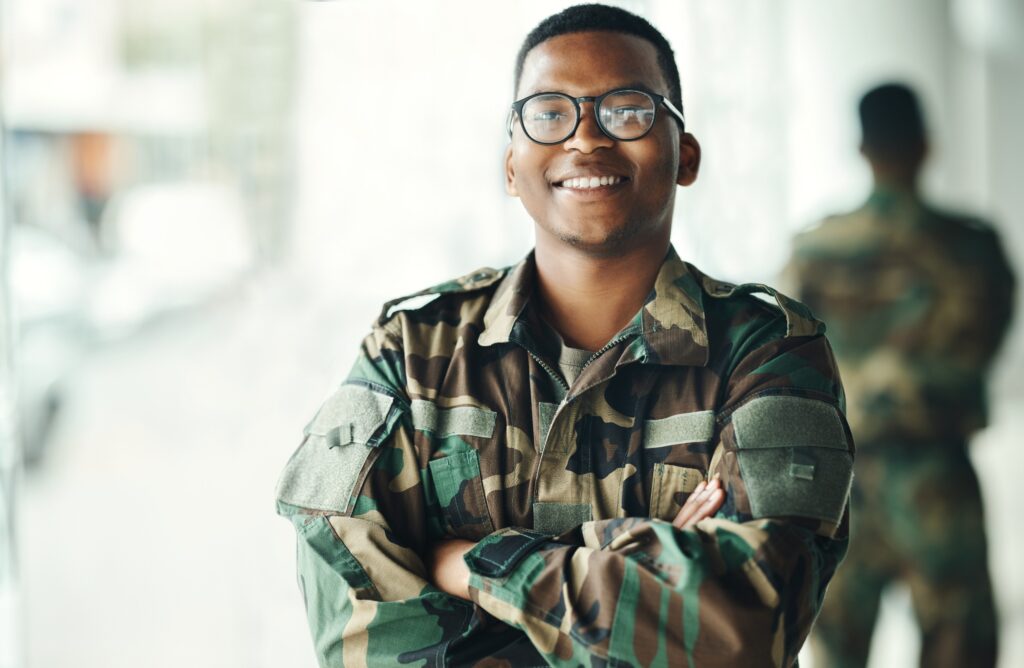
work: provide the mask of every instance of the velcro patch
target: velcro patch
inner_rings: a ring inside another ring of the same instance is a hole
[[[581,524],[593,520],[591,504],[571,504],[552,502],[536,502],[533,504],[534,530],[553,535],[558,535]]]
[[[715,414],[712,410],[684,413],[661,419],[644,421],[643,448],[654,448],[670,445],[706,441],[710,440],[714,434]]]
[[[771,448],[793,446],[823,447],[849,451],[846,436],[838,410],[834,406],[818,400],[794,396],[771,395],[753,399],[736,410],[732,416],[737,446],[742,449]]]
[[[332,396],[327,399],[314,418],[305,429],[305,433],[326,438],[334,446],[356,443],[371,444],[371,439],[384,423],[394,399],[390,396],[359,385],[342,385]]]
[[[544,533],[513,527],[508,527],[496,531],[477,543],[477,545],[467,552],[464,559],[471,572],[484,577],[503,577],[509,574],[521,560],[537,550],[550,541],[550,536]]]
[[[305,430],[306,437],[287,464],[278,483],[277,500],[290,505],[313,510],[344,513],[362,468],[373,449],[387,434],[386,422],[394,402],[393,397],[356,385],[343,385],[324,404]]]
[[[463,406],[444,409],[438,408],[434,402],[423,400],[412,400],[411,405],[413,425],[416,430],[427,432],[439,438],[455,435],[475,436],[482,438],[490,438],[493,434],[496,418],[496,412],[472,406]]]
[[[732,419],[737,446],[737,458],[750,502],[751,512],[755,518],[779,516],[800,516],[836,523],[840,521],[850,489],[853,459],[838,410],[825,402],[794,396],[767,396],[752,400],[734,413]]]
[[[538,402],[538,412],[540,424],[539,426],[540,436],[540,447],[542,451],[545,446],[552,422],[558,409],[559,404],[544,402]]]

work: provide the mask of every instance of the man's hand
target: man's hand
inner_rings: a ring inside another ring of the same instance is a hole
[[[712,516],[724,504],[725,494],[721,487],[719,476],[717,473],[708,483],[702,481],[689,496],[672,523],[676,528],[683,529],[690,528],[701,520]]]
[[[446,593],[466,600],[470,600],[468,588],[470,573],[464,561],[463,556],[476,545],[473,541],[461,539],[442,540],[435,544],[429,561],[430,575],[435,586]]]
[[[442,540],[435,544],[429,562],[431,580],[442,592],[470,601],[468,586],[470,574],[463,558],[465,554],[475,546],[474,542],[462,539]],[[717,474],[708,484],[702,481],[689,496],[672,523],[676,527],[682,529],[690,528],[701,520],[714,515],[724,502],[725,495]]]

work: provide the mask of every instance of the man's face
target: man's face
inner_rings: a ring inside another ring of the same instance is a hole
[[[700,156],[699,147],[691,135],[681,133],[677,123],[663,106],[658,109],[655,125],[645,137],[632,141],[616,141],[603,134],[596,124],[592,102],[584,102],[577,132],[562,144],[542,145],[529,140],[516,119],[506,159],[507,191],[520,198],[537,225],[538,243],[558,240],[596,255],[617,255],[638,245],[668,241],[676,184],[688,185],[695,180]],[[538,92],[563,92],[573,97],[596,96],[617,88],[639,87],[665,95],[669,90],[657,62],[657,52],[652,44],[636,36],[605,32],[586,32],[563,35],[547,40],[531,50],[525,59],[517,99]],[[582,187],[579,179],[589,179],[611,176],[611,183],[596,188]]]

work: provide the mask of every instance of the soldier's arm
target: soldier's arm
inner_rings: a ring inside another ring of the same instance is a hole
[[[685,531],[658,520],[626,518],[589,522],[557,538],[526,530],[504,529],[487,537],[466,554],[471,599],[493,615],[525,631],[551,665],[591,665],[593,656],[615,665],[792,666],[822,602],[826,586],[847,548],[847,501],[854,449],[840,407],[841,390],[828,345],[820,335],[775,340],[745,355],[731,376],[726,403],[720,414],[712,470],[720,473],[727,492],[726,504],[718,514]]]
[[[366,339],[352,373],[334,395],[329,398],[306,429],[306,437],[286,467],[278,487],[278,511],[293,521],[297,534],[297,572],[320,665],[394,665],[401,655],[430,657],[467,626],[472,606],[442,592],[429,583],[421,555],[433,520],[425,506],[418,465],[414,457],[411,420],[404,390],[404,375],[397,343],[379,329]],[[388,520],[400,517],[400,526]]]
[[[998,235],[993,231],[989,232],[986,256],[982,266],[985,276],[984,292],[987,298],[982,300],[984,312],[978,315],[987,325],[989,336],[981,339],[988,344],[987,357],[984,363],[986,367],[991,362],[1005,337],[1012,319],[1016,292],[1016,277]]]
[[[470,572],[463,557],[477,544],[472,541],[460,539],[438,541],[431,550],[430,578],[442,591],[466,600],[471,600],[469,590]],[[709,482],[702,481],[688,497],[672,522],[677,529],[692,529],[701,520],[712,517],[720,509],[724,502],[724,493],[721,488],[720,478],[716,476]]]

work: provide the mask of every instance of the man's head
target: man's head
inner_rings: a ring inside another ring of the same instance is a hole
[[[859,111],[862,133],[861,151],[870,162],[876,175],[886,180],[912,181],[916,178],[927,152],[927,140],[920,105],[914,92],[904,84],[890,83],[873,88],[862,97],[859,106]]]
[[[672,48],[663,35],[645,19],[619,8],[598,4],[584,4],[570,7],[541,21],[525,38],[517,55],[514,78],[514,91],[517,100],[519,86],[526,57],[535,47],[551,38],[572,33],[600,31],[633,35],[651,43],[657,54],[657,62],[667,86],[666,91],[662,91],[679,110],[683,110],[680,79]]]
[[[537,225],[538,245],[549,243],[567,244],[593,255],[617,255],[641,245],[668,245],[676,185],[690,185],[696,178],[700,160],[700,147],[692,136],[684,132],[664,101],[654,107],[651,130],[636,140],[618,140],[603,131],[596,121],[593,99],[578,103],[580,121],[574,133],[560,143],[543,144],[533,141],[524,130],[522,120],[513,113],[511,142],[506,155],[507,192],[520,198]],[[515,100],[543,92],[563,93],[571,98],[596,97],[617,89],[641,90],[663,97],[680,107],[678,75],[668,43],[649,23],[623,10],[597,5],[583,5],[570,8],[543,21],[526,38],[517,60]],[[530,122],[544,122],[552,110],[541,110]]]

